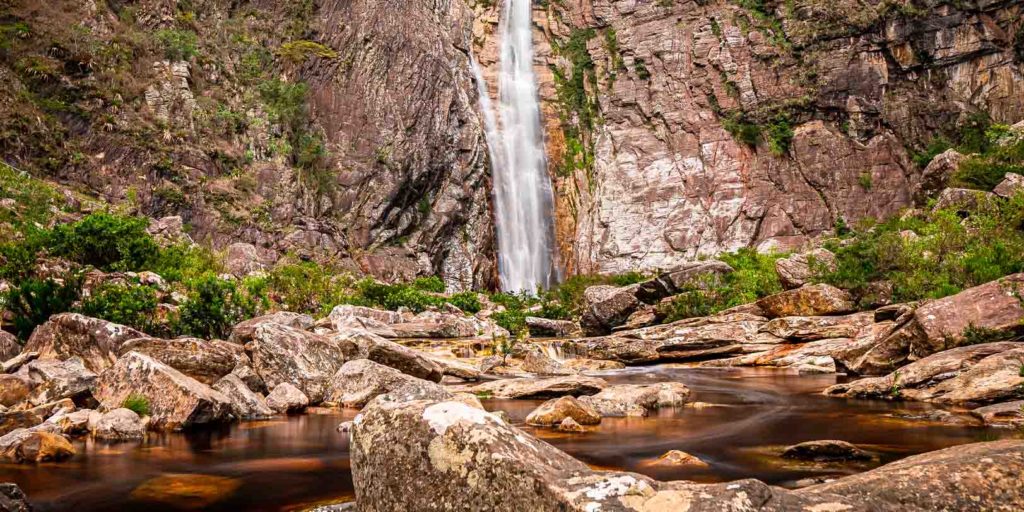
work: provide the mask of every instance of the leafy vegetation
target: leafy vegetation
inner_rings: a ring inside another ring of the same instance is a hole
[[[316,57],[324,59],[335,59],[338,55],[336,51],[320,43],[306,40],[296,40],[287,42],[281,45],[277,52],[279,56],[294,64],[300,64],[312,57]]]
[[[1011,199],[994,199],[964,219],[954,207],[880,222],[864,222],[857,230],[825,244],[837,255],[838,265],[835,271],[821,274],[818,280],[859,293],[865,291],[871,282],[888,281],[893,284],[894,300],[901,302],[948,296],[966,288],[982,284],[1012,273],[1024,271],[1024,196],[1020,195]]]
[[[662,306],[660,313],[665,316],[666,322],[687,318],[712,315],[729,308],[749,303],[782,290],[775,268],[775,261],[784,255],[778,254],[761,254],[749,247],[736,252],[720,255],[718,259],[729,264],[735,271],[721,277],[717,276],[707,277],[694,283],[686,290],[675,296],[671,302]]]
[[[133,283],[106,283],[91,291],[90,296],[82,301],[79,311],[85,315],[132,327],[138,330],[152,334],[157,332],[156,314],[158,303],[157,292],[152,287]]]
[[[196,33],[190,30],[168,29],[162,29],[155,32],[156,40],[163,46],[165,58],[173,61],[178,60],[190,60],[198,54],[197,44],[198,38]]]
[[[105,213],[97,213],[88,216],[77,222],[58,226],[51,232],[48,247],[50,253],[84,265],[90,265],[106,271],[119,270],[142,270],[158,252],[157,245],[146,231],[149,222],[145,218],[121,216]]]
[[[248,278],[240,282],[223,279],[215,275],[210,274],[197,279],[189,285],[190,290],[186,302],[181,306],[174,331],[181,334],[205,338],[227,338],[233,326],[239,322],[257,316],[267,309],[269,304],[266,291],[266,280],[262,278]]]
[[[985,142],[982,146],[982,151],[969,157],[960,164],[952,180],[954,186],[990,191],[1003,181],[1007,173],[1024,174],[1024,134],[1012,134],[1006,125],[992,125],[986,131]]]
[[[82,279],[78,274],[72,274],[61,280],[53,279],[28,278],[16,284],[2,296],[2,302],[5,308],[13,314],[13,325],[15,334],[22,339],[27,339],[34,329],[55,314],[71,311],[75,302],[80,298]]]
[[[141,417],[148,416],[150,412],[150,401],[144,395],[133,393],[123,400],[122,407],[133,411]]]

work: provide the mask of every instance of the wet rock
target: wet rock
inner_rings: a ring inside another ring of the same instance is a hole
[[[562,362],[565,367],[579,372],[590,371],[603,371],[621,369],[626,368],[625,364],[617,361],[580,358],[573,358]]]
[[[670,450],[650,463],[652,465],[658,466],[685,467],[706,468],[710,465],[698,457],[680,450]]]
[[[1024,192],[1024,175],[1015,173],[1007,173],[1002,181],[997,185],[993,191],[997,195],[1006,198],[1010,198],[1019,193]]]
[[[334,307],[327,318],[335,325],[335,330],[340,331],[342,330],[338,323],[350,318],[355,318],[370,319],[388,325],[402,322],[402,315],[398,312],[382,310],[363,306],[345,305],[339,305]]]
[[[791,316],[811,316],[834,315],[852,312],[856,309],[851,297],[847,292],[826,284],[807,285],[763,298],[756,302],[767,317],[772,318]]]
[[[266,406],[272,411],[278,413],[282,413],[298,411],[305,409],[310,403],[309,398],[300,390],[294,386],[288,383],[281,383],[273,389],[266,399]]]
[[[676,407],[685,404],[689,399],[690,391],[685,385],[675,382],[662,383],[645,385],[629,384],[608,386],[596,394],[579,398],[581,402],[593,407],[604,417],[645,416],[651,411],[664,407]]]
[[[523,360],[521,370],[538,375],[572,375],[577,373],[573,370],[565,367],[562,363],[547,356],[538,349],[528,350]]]
[[[18,355],[22,349],[22,345],[14,335],[0,329],[0,362],[6,361]]]
[[[238,242],[230,245],[227,249],[224,262],[225,270],[229,273],[240,278],[265,270],[265,267],[262,261],[257,248],[251,244]]]
[[[75,356],[81,358],[86,368],[93,372],[99,373],[114,364],[117,358],[119,348],[125,341],[146,337],[143,333],[128,327],[74,313],[62,313],[51,317],[48,321],[35,329],[24,348],[24,352],[37,352],[40,359],[48,359],[65,360]]]
[[[775,269],[782,285],[787,289],[798,288],[809,282],[814,276],[824,273],[834,271],[837,265],[837,261],[835,255],[827,249],[820,248],[776,260]]]
[[[0,458],[17,463],[25,463],[59,461],[72,457],[76,452],[72,444],[64,437],[58,434],[41,430],[21,429],[3,435],[0,439]]]
[[[13,406],[27,399],[35,386],[33,382],[25,376],[6,374],[0,374],[0,406],[9,407]]]
[[[937,353],[903,367],[886,376],[866,378],[829,387],[824,391],[825,395],[869,398],[882,397],[929,401],[944,403],[989,403],[1018,397],[1019,386],[1024,383],[1024,376],[1020,375],[1021,360],[1024,360],[1024,345],[1016,342],[996,342],[960,347]]]
[[[197,425],[229,420],[231,416],[231,405],[227,397],[204,384],[148,356],[134,352],[129,352],[121,357],[114,366],[99,375],[93,395],[107,409],[119,408],[131,396],[142,396],[148,401],[152,427],[159,429],[179,429]]]
[[[242,484],[240,480],[222,476],[207,474],[183,473],[165,473],[140,483],[131,493],[132,498],[139,501],[157,504],[159,508],[167,507],[188,510],[199,510],[208,509],[227,497],[235,493]]]
[[[119,350],[119,354],[124,354],[132,351],[146,355],[171,367],[205,384],[210,385],[231,372],[245,356],[239,345],[218,340],[208,341],[195,338],[158,339],[146,337],[125,342]]]
[[[359,350],[359,356],[398,370],[411,376],[439,383],[443,375],[443,367],[424,354],[419,351],[385,339],[367,332],[352,332],[341,334],[358,346]]]
[[[124,408],[118,408],[103,414],[96,423],[93,434],[97,439],[108,441],[131,441],[144,439],[146,431],[146,425],[142,418],[134,411]]]
[[[843,316],[804,316],[775,318],[764,325],[761,330],[783,339],[798,343],[831,338],[852,338],[865,326],[874,323],[874,314],[869,312]]]
[[[264,315],[243,321],[234,326],[230,335],[227,341],[243,345],[251,341],[256,328],[260,325],[267,323],[282,325],[305,331],[311,329],[314,324],[313,318],[308,315],[290,312],[281,311]]]
[[[74,411],[76,407],[70,400],[65,399],[33,407],[28,409],[16,410],[7,410],[0,413],[0,435],[8,433],[21,428],[36,428],[46,420],[55,414],[68,413]]]
[[[561,432],[574,433],[581,433],[586,431],[585,427],[580,424],[570,417],[567,417],[559,423],[555,429]]]
[[[468,391],[478,395],[489,395],[494,398],[511,399],[523,399],[559,397],[565,395],[579,396],[595,394],[606,387],[607,383],[601,378],[578,376],[555,377],[542,379],[526,378],[504,379],[484,383],[471,387]]]
[[[91,399],[91,390],[95,383],[97,375],[86,368],[83,361],[76,356],[63,361],[47,360],[37,360],[26,364],[23,370],[32,381],[37,384],[30,400],[32,404],[38,405],[67,398],[73,400],[77,403],[88,403]]]
[[[395,369],[367,360],[362,359],[345,363],[332,378],[327,396],[327,401],[341,404],[346,407],[360,408],[379,395],[388,394],[404,398],[418,397],[427,398],[450,398],[451,394],[442,387],[435,383],[407,375]]]
[[[99,415],[96,411],[89,409],[84,409],[53,416],[46,421],[57,425],[60,433],[66,436],[73,437],[88,434],[91,430],[90,425],[95,423],[92,419],[92,415]]]
[[[987,425],[1007,426],[1016,428],[1020,427],[1024,427],[1024,400],[1018,400],[981,407],[973,410],[970,413],[981,420]]]
[[[228,374],[212,385],[213,389],[223,394],[230,402],[233,416],[243,419],[253,419],[270,417],[274,412],[269,406],[266,399],[258,393],[253,392],[245,382],[235,374]]]
[[[0,510],[7,512],[32,512],[33,508],[22,490],[16,484],[9,482],[2,482],[0,485]]]
[[[571,396],[565,396],[548,400],[528,415],[525,422],[529,425],[540,426],[553,426],[561,424],[566,419],[571,419],[582,425],[598,425],[601,421],[601,414],[592,407]]]
[[[251,357],[253,369],[263,380],[268,388],[272,389],[282,383],[288,383],[294,385],[310,399],[311,404],[316,404],[322,401],[330,379],[344,363],[358,352],[358,347],[350,340],[324,336],[277,324],[263,323],[255,329],[252,341],[245,346]]]
[[[531,336],[536,337],[569,337],[579,335],[581,331],[579,324],[575,322],[566,320],[556,320],[530,316],[526,316],[525,321]]]
[[[850,443],[838,440],[819,440],[815,441],[809,441],[786,447],[782,453],[783,458],[787,458],[818,462],[858,460],[869,460],[871,455]]]

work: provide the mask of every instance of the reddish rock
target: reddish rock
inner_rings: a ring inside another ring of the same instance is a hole
[[[805,285],[805,286],[765,297],[756,302],[767,317],[772,318],[791,316],[810,316],[833,315],[852,312],[856,309],[851,297],[847,292],[826,284]]]
[[[86,368],[94,372],[101,372],[115,363],[121,345],[128,340],[146,337],[146,335],[132,328],[74,313],[63,313],[54,316],[35,329],[24,348],[24,353],[37,352],[40,359],[52,359],[63,360],[76,356],[81,358]]]

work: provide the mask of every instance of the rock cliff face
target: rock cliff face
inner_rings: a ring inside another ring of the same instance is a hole
[[[665,268],[694,257],[749,246],[791,248],[833,227],[840,219],[848,225],[866,217],[883,217],[911,204],[922,173],[909,156],[933,137],[951,133],[982,115],[1007,124],[1024,117],[1024,98],[1020,86],[1024,48],[1021,2],[977,1],[958,3],[857,0],[787,2],[583,0],[576,2],[546,2],[535,6],[536,63],[547,121],[549,160],[558,191],[559,234],[567,267],[578,272]],[[484,65],[494,62],[497,7],[480,8],[473,47]]]
[[[490,287],[495,281],[495,255],[486,146],[468,60],[473,13],[462,0],[393,2],[381,0],[271,1],[195,0],[181,3],[151,0],[96,2],[14,0],[3,5],[0,56],[0,132],[5,162],[153,217],[181,214],[193,238],[220,247],[239,241],[254,243],[268,263],[285,253],[331,260],[386,278],[411,278],[418,274],[442,274],[451,288]]]

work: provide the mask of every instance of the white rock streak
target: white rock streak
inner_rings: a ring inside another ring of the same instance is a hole
[[[502,286],[505,291],[533,293],[556,282],[558,277],[553,225],[553,200],[550,180],[547,170],[537,88],[533,68],[531,0],[506,0],[501,25],[501,38],[498,118],[496,118],[484,80],[474,60],[473,67],[479,89],[493,171],[495,209],[499,254],[499,268]]]

